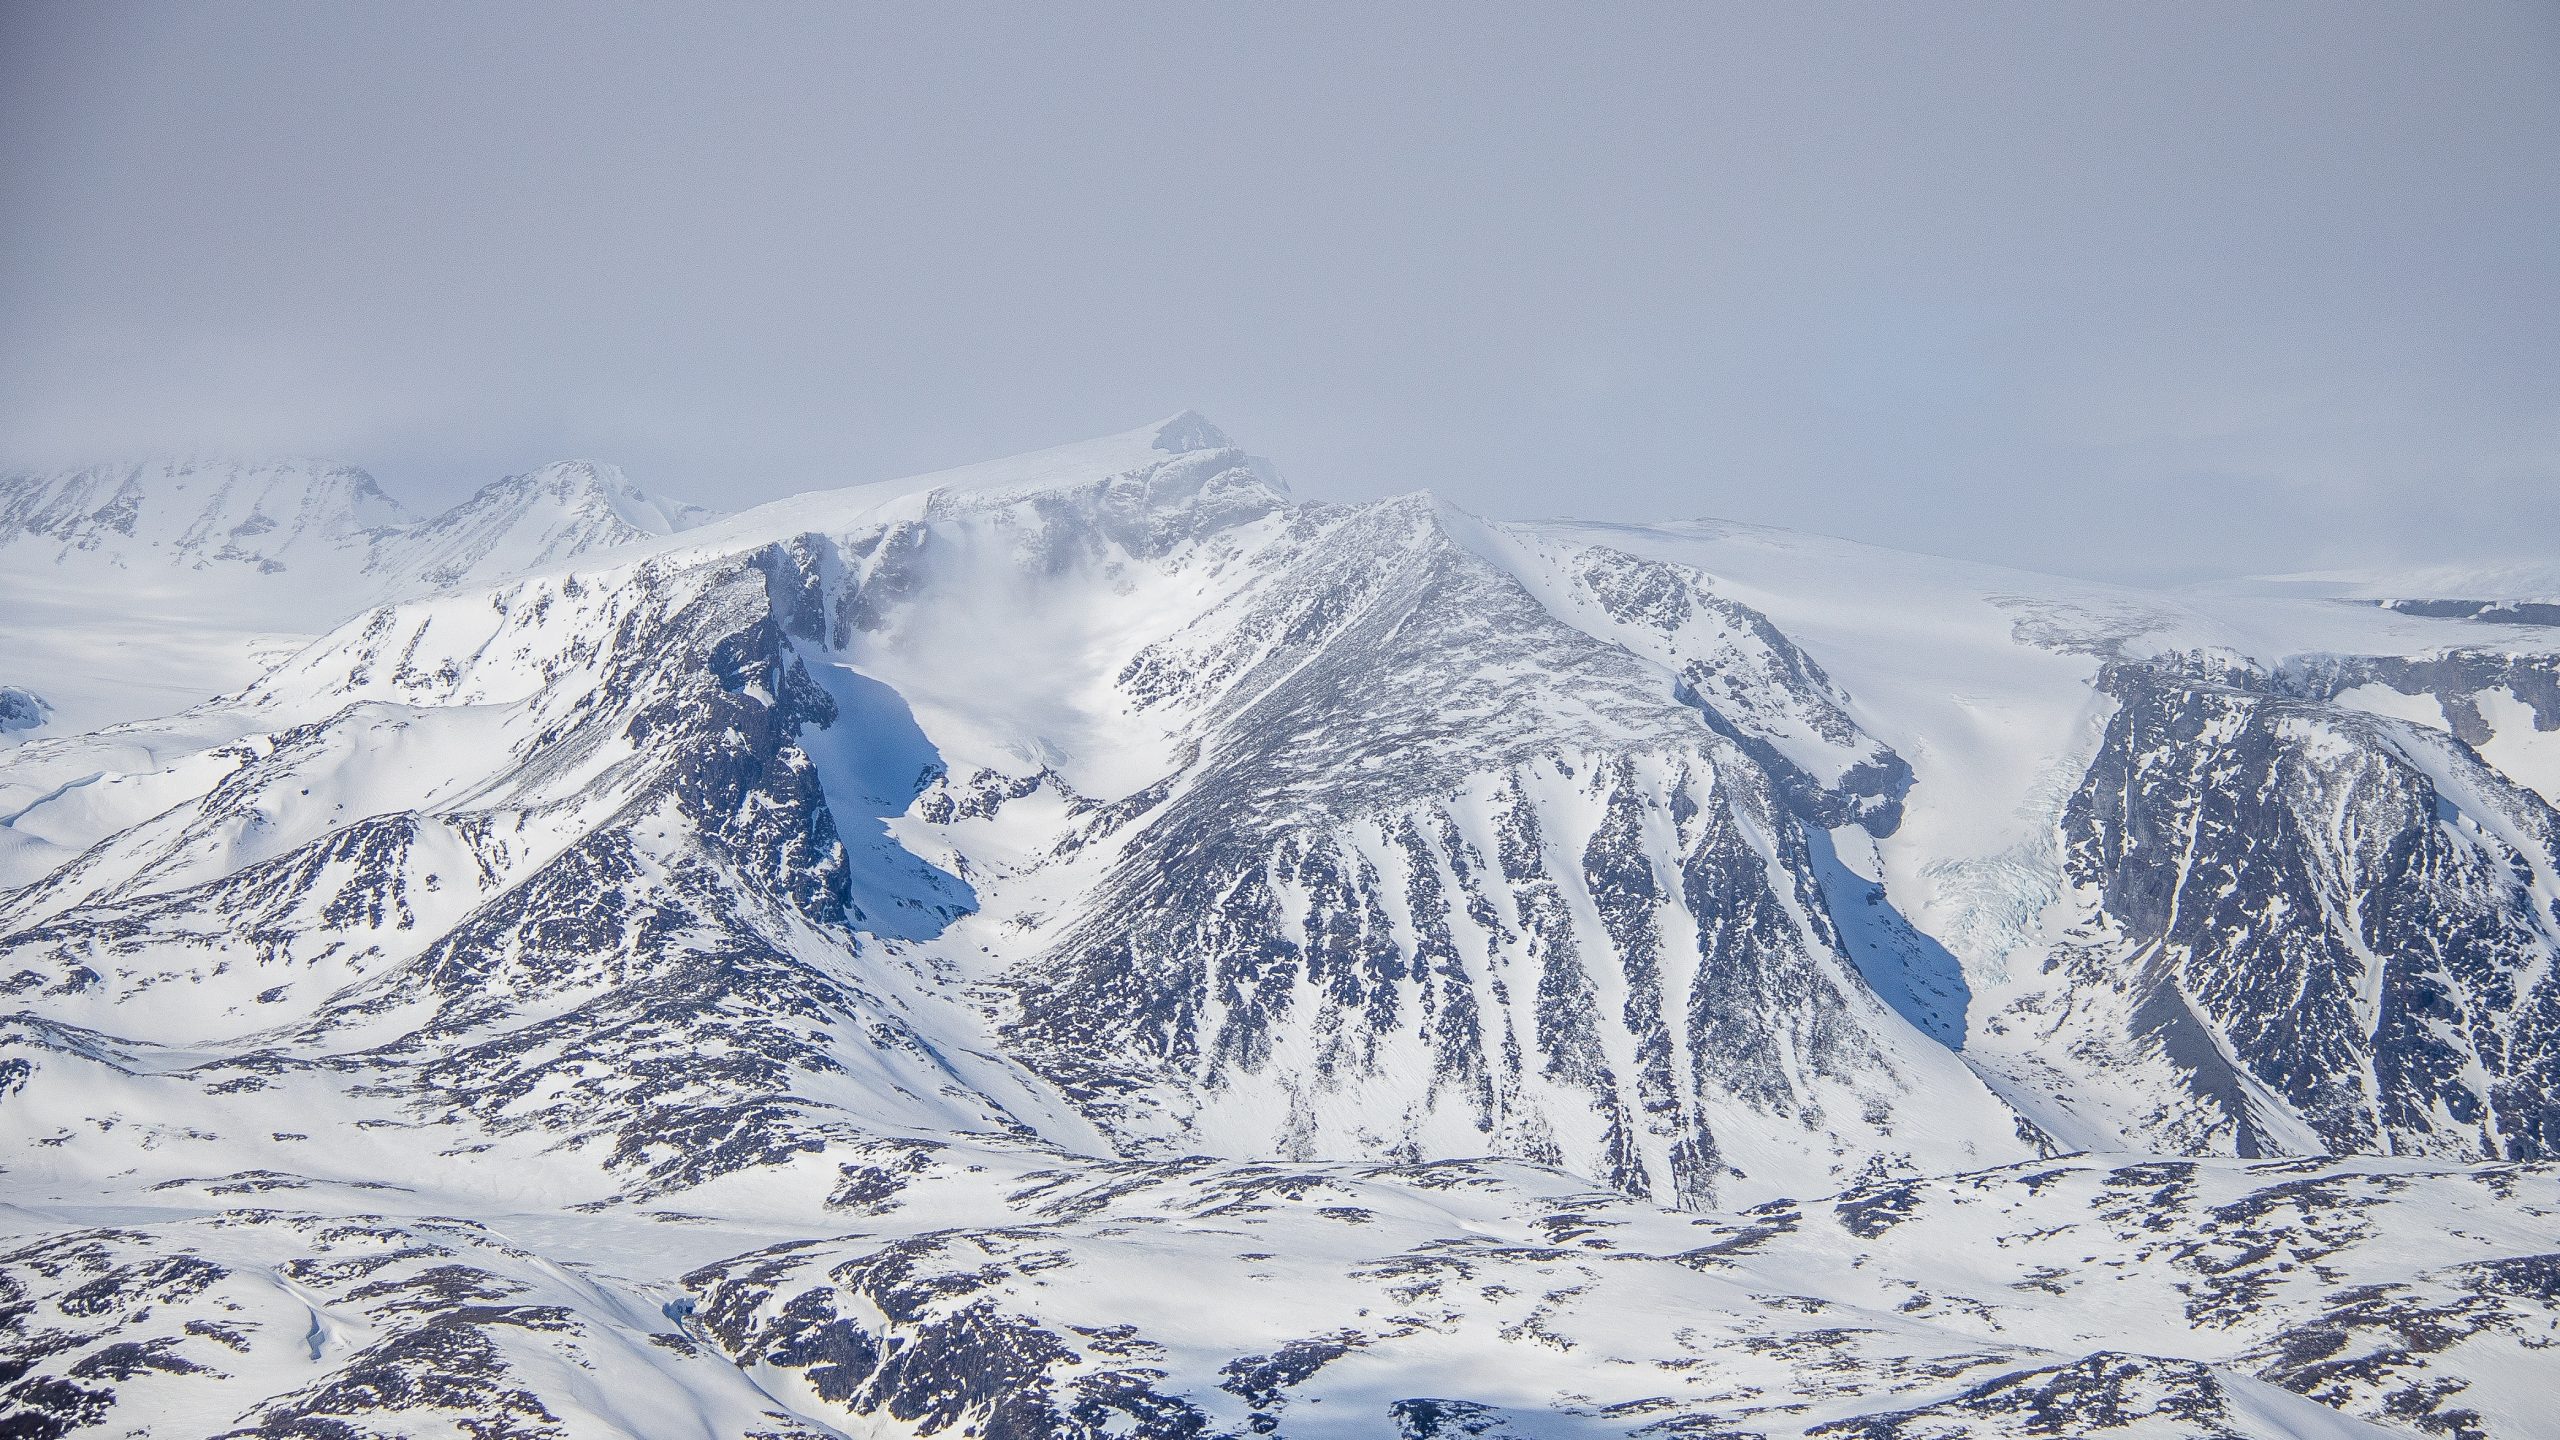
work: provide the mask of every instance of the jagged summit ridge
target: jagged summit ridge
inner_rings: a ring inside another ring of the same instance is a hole
[[[444,513],[414,518],[360,469],[312,461],[261,465],[165,462],[0,479],[0,673],[55,701],[51,722],[0,730],[0,744],[173,712],[246,683],[264,666],[348,615],[389,599],[488,582],[698,526],[711,512],[648,495],[612,466],[569,461],[492,483]]]
[[[706,507],[660,500],[639,489],[618,467],[591,461],[562,461],[490,484],[447,512],[382,538],[366,565],[373,574],[438,590],[500,579],[603,550],[690,530],[715,517]]]
[[[364,542],[370,532],[407,522],[409,514],[361,469],[313,460],[257,465],[200,460],[97,466],[57,474],[0,476],[0,545],[32,553],[52,549],[52,559],[93,559],[122,568],[163,565],[196,569],[235,565],[275,573],[298,560]]]
[[[238,568],[270,575],[297,569],[305,579],[332,583],[352,569],[409,583],[431,570],[452,580],[501,578],[552,556],[689,529],[714,515],[703,507],[652,498],[612,465],[580,460],[558,462],[492,483],[443,514],[415,517],[361,468],[313,460],[260,464],[178,461],[102,466],[53,474],[0,476],[0,543],[21,570],[42,563],[100,563],[127,571],[173,568],[225,572]],[[451,568],[453,540],[467,531],[497,549],[458,569]],[[423,552],[443,559],[413,569],[410,558]]]
[[[483,489],[474,499],[492,499],[514,492],[534,494],[573,510],[603,506],[638,534],[667,535],[699,525],[719,513],[701,505],[660,499],[640,489],[619,466],[595,460],[577,459],[553,462],[525,475],[507,478]]]
[[[1426,496],[1341,508],[1288,501],[1232,447],[1161,449],[1162,425],[929,484],[893,507],[823,496],[822,514],[755,512],[633,553],[362,615],[228,706],[232,726],[280,738],[217,787],[134,830],[83,836],[88,787],[30,800],[17,864],[52,868],[7,904],[28,956],[54,956],[67,1014],[101,1027],[184,993],[165,969],[114,976],[76,958],[112,928],[114,950],[233,988],[274,969],[182,917],[225,912],[231,934],[280,925],[278,877],[352,864],[386,890],[346,913],[417,916],[396,946],[296,912],[296,942],[359,963],[338,983],[378,985],[492,923],[484,914],[441,941],[426,919],[483,893],[428,856],[462,845],[511,905],[585,904],[600,846],[665,855],[611,888],[706,913],[689,874],[738,866],[835,941],[757,939],[790,967],[815,944],[977,975],[987,1004],[929,987],[876,1018],[987,1058],[968,1104],[1070,1143],[1305,1155],[1510,1154],[1574,1165],[1636,1192],[1703,1203],[1735,1185],[2017,1158],[2015,1125],[1995,1096],[1866,989],[1806,882],[1802,827],[1879,819],[1899,763],[1849,719],[1828,680],[1769,625],[1679,567],[1589,548],[1498,548]],[[801,874],[737,856],[712,808],[660,833],[675,736],[689,753],[766,746],[722,779],[813,859]],[[436,756],[426,789],[353,780],[391,747]],[[641,964],[629,983],[712,945],[756,910],[720,907],[734,917]],[[1917,1088],[1939,1114],[1932,1133],[1890,1123]],[[874,1098],[851,1103],[850,1123],[917,1123]],[[328,986],[268,984],[276,1006],[325,1001]],[[1791,1157],[1785,1136],[1811,1126],[1837,1150]],[[714,690],[672,657],[716,656]],[[868,756],[900,730],[916,737],[897,762]],[[1400,1090],[1415,1069],[1439,1075],[1427,1097]]]
[[[742,1434],[1859,1436],[2537,1434],[2560,1303],[2552,1256],[2560,825],[2531,776],[2560,720],[2560,648],[2376,607],[2148,595],[1731,526],[1505,525],[1419,494],[1344,506],[1294,499],[1227,438],[1179,416],[1123,435],[939,475],[805,497],[638,542],[603,467],[555,466],[488,487],[486,511],[540,523],[441,531],[454,577],[368,604],[250,683],[178,717],[0,751],[0,1155],[2,1403],[69,1434],[215,1412],[238,1433]]]

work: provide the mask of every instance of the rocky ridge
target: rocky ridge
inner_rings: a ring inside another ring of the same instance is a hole
[[[2528,1433],[2555,1307],[2547,1255],[2560,829],[2535,767],[2560,661],[2458,622],[2361,607],[2233,612],[1857,554],[1891,615],[1822,572],[1846,551],[1723,529],[1494,525],[1420,495],[1350,507],[1305,502],[1193,416],[1119,437],[913,483],[799,498],[721,521],[577,502],[613,481],[556,468],[451,521],[408,528],[407,594],[361,611],[244,689],[172,719],[0,753],[0,1123],[11,1134],[0,1387],[38,1435],[200,1412],[204,1434],[637,1433],[1746,1435]],[[1897,663],[1974,655],[1957,695]],[[1208,1307],[1168,1277],[1213,1275],[1252,1303]]]

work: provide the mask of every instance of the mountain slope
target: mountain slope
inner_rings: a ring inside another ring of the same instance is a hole
[[[0,478],[0,541],[22,565],[40,557],[139,570],[175,568],[229,575],[240,570],[273,576],[301,564],[327,571],[347,550],[362,548],[369,532],[407,522],[407,513],[360,469],[307,462],[263,466],[181,463],[90,468],[51,476],[18,475]]]
[[[1640,627],[1651,658],[1555,617],[1514,574],[1461,541],[1482,533],[1421,498],[1344,510],[1292,505],[1232,448],[1161,450],[1162,426],[1125,442],[1138,467],[1100,480],[927,491],[836,534],[665,546],[622,565],[373,611],[151,749],[194,757],[124,784],[163,797],[120,809],[98,782],[45,784],[105,758],[74,745],[14,767],[33,799],[11,817],[21,889],[0,905],[16,985],[54,1020],[157,1044],[247,1046],[283,1065],[367,1034],[365,1089],[521,1130],[509,1098],[560,1076],[558,1045],[592,1027],[630,1049],[579,1055],[636,1072],[660,1046],[739,1055],[678,1085],[687,1115],[730,1127],[743,1165],[842,1125],[1026,1127],[1058,1143],[1237,1155],[1524,1156],[1687,1204],[1864,1174],[1968,1167],[2033,1153],[2014,1115],[1959,1062],[1873,995],[1842,946],[1804,831],[1889,817],[1902,774],[1784,637],[1676,570],[1599,552],[1536,559],[1606,629]],[[646,1110],[627,1086],[574,1085],[537,1128],[625,1140],[697,1122]],[[759,1011],[777,1005],[926,1059],[814,1108],[844,1061]],[[982,701],[989,655],[1022,655],[1024,614],[1045,616],[1048,681]],[[452,1050],[471,1063],[407,1069],[422,1052]],[[1020,588],[989,606],[991,574]]]
[[[485,583],[557,564],[579,555],[691,529],[715,517],[704,507],[659,500],[640,490],[615,466],[572,460],[492,483],[450,510],[381,536],[364,568],[390,594],[431,591]]]
[[[1844,681],[1853,716],[1914,766],[1902,825],[1877,843],[1883,893],[1955,967],[1972,1001],[1965,1056],[2046,1133],[2074,1146],[2256,1154],[2399,1150],[2483,1158],[2549,1154],[2556,858],[2548,743],[2560,739],[2560,648],[2547,631],[2515,628],[2494,644],[2474,622],[2278,595],[2149,593],[1929,559],[1814,537],[1703,523],[1660,527],[1538,527],[1695,565],[1772,619]]]
[[[2547,1249],[2560,1186],[2548,1166],[2468,1171],[2373,1162],[2143,1163],[2098,1158],[1871,1187],[1710,1217],[1670,1213],[1527,1167],[1083,1162],[958,1143],[849,1149],[838,1203],[802,1221],[827,1239],[667,1209],[617,1217],[499,1208],[478,1219],[437,1212],[448,1196],[251,1173],[183,1179],[116,1213],[51,1206],[0,1213],[6,1403],[20,1434],[116,1433],[143,1425],[208,1435],[665,1436],[1414,1437],[2082,1437],[2241,1440],[2540,1433],[2560,1263]]]
[[[0,1201],[17,1244],[0,1279],[0,1395],[56,1434],[180,1415],[204,1434],[504,1433],[1626,1435],[2530,1435],[2560,1303],[2547,1244],[2560,1109],[2560,840],[2539,738],[2560,730],[2560,636],[2354,604],[2145,594],[1734,526],[1502,525],[1417,494],[1346,507],[1304,501],[1197,415],[1054,451],[692,523],[598,467],[558,466],[363,541],[372,602],[238,690],[176,716],[0,750]]]
[[[413,518],[360,469],[303,462],[261,466],[197,462],[95,468],[49,476],[0,476],[0,680],[45,700],[45,723],[0,726],[0,737],[23,740],[30,731],[71,734],[176,710],[245,685],[265,667],[340,619],[384,600],[481,583],[700,524],[709,511],[652,499],[612,467],[572,461],[493,483],[440,516]]]

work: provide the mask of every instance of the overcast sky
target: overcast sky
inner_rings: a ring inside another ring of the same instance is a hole
[[[616,459],[647,487],[723,506],[1008,454],[1199,408],[1313,495],[1348,499],[1426,488],[1495,516],[1723,516],[2083,573],[2167,579],[2340,564],[2560,554],[2560,5],[2259,3],[2243,5],[751,6],[5,4],[0,28],[0,460],[19,466],[172,452],[343,457],[423,506],[554,457]]]

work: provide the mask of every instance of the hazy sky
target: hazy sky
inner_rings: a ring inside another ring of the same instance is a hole
[[[1425,487],[1497,516],[1724,516],[2096,574],[2172,577],[2365,561],[2560,554],[2560,7],[2549,3],[2247,4],[806,6],[81,5],[0,5],[0,461],[20,465],[173,452],[344,457],[422,505],[553,457],[613,458],[651,488],[724,506],[1037,448],[1198,407],[1314,495],[1350,499]]]

